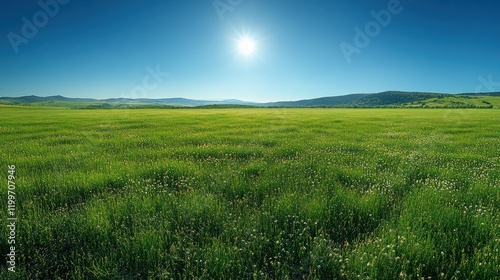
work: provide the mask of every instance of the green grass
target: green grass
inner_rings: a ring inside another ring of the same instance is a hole
[[[0,275],[3,279],[394,279],[494,279],[500,275],[500,116],[499,110],[465,109],[281,109],[74,110],[31,107],[0,106],[0,165],[5,179],[10,164],[16,165],[17,255],[17,274],[7,273],[6,256],[8,250],[6,220],[1,228],[0,246],[3,258]],[[6,208],[6,184],[2,189]]]

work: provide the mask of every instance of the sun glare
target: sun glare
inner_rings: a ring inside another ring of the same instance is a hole
[[[246,56],[250,56],[255,53],[256,48],[256,44],[254,40],[248,37],[242,37],[238,42],[238,48],[240,53]]]

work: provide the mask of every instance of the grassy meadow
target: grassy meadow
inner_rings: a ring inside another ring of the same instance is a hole
[[[500,110],[493,109],[272,109],[78,110],[38,107],[0,105],[0,175],[4,178],[0,203],[4,210],[0,242],[3,259],[0,270],[0,279],[500,279]],[[16,165],[17,256],[15,273],[7,272],[7,183],[8,165]]]

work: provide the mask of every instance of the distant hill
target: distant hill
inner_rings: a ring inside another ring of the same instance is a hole
[[[457,95],[465,95],[482,96],[500,96],[500,92],[481,92],[477,93],[462,93]]]
[[[305,106],[303,107],[312,106],[336,106],[347,105],[352,104],[358,100],[370,94],[351,94],[349,95],[337,96],[329,97],[325,97],[295,101],[288,101],[272,102],[260,104],[260,106]]]
[[[500,92],[447,94],[439,93],[415,92],[387,91],[378,93],[355,94],[307,99],[295,101],[285,101],[262,103],[249,102],[233,99],[218,101],[188,99],[184,98],[140,99],[118,98],[101,99],[83,98],[70,98],[58,95],[45,97],[40,97],[35,95],[19,97],[0,97],[0,104],[44,106],[75,108],[143,108],[199,107],[212,108],[245,107],[335,107],[406,107],[415,108],[419,107],[426,108],[500,108]]]
[[[434,93],[412,92],[389,91],[375,94],[367,95],[360,99],[355,101],[354,103],[360,105],[373,106],[396,105],[400,105],[420,101],[427,100],[425,99],[444,97],[447,95],[443,94]]]
[[[83,107],[97,108],[132,107],[151,105],[160,105],[186,107],[191,107],[209,105],[227,105],[231,104],[242,105],[258,105],[258,103],[247,102],[235,99],[219,101],[199,100],[180,98],[147,99],[145,98],[136,99],[122,98],[97,99],[87,98],[69,98],[58,95],[54,96],[42,97],[31,95],[32,96],[14,97],[0,97],[0,104],[22,105],[43,106],[68,107],[74,107],[78,108]]]
[[[434,108],[500,108],[500,92],[480,93],[447,94],[441,93],[415,92],[390,91],[370,94],[354,94],[331,97],[325,97],[313,99],[294,101],[288,101],[265,103],[259,105],[262,106],[306,107],[408,107],[413,108],[417,107]]]

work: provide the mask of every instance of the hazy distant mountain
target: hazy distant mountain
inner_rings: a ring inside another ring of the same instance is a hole
[[[489,100],[475,100],[475,102],[468,102],[469,99],[477,99],[481,97],[487,97],[494,98],[500,96],[500,92],[450,94],[417,92],[387,91],[385,92],[366,94],[353,94],[292,101],[285,101],[261,103],[249,102],[236,99],[229,99],[220,101],[198,100],[183,98],[140,99],[118,98],[101,99],[85,98],[70,98],[58,95],[45,97],[40,97],[35,95],[19,97],[0,97],[0,103],[7,104],[49,106],[72,107],[87,108],[106,108],[146,106],[165,106],[192,107],[212,105],[232,105],[266,107],[393,107],[397,106],[412,107],[429,107],[431,103],[433,107],[488,107],[493,108],[494,106]]]
[[[44,97],[34,96],[36,95],[29,95],[31,96],[13,97],[0,97],[0,101],[5,101],[3,102],[1,103],[7,103],[6,101],[10,101],[13,103],[17,103],[21,104],[28,103],[46,102],[53,101],[74,102],[93,102],[97,101],[96,99],[86,98],[70,98],[64,97],[60,95]]]
[[[32,96],[14,97],[0,97],[0,103],[7,104],[34,105],[47,105],[54,104],[54,102],[60,102],[69,103],[67,102],[80,103],[105,104],[122,105],[159,105],[182,106],[198,106],[216,104],[229,104],[252,105],[258,105],[258,103],[247,102],[235,99],[219,101],[199,100],[180,98],[173,98],[151,99],[142,98],[138,99],[120,98],[99,99],[87,98],[69,98],[58,95],[54,96],[42,97],[31,95]]]

